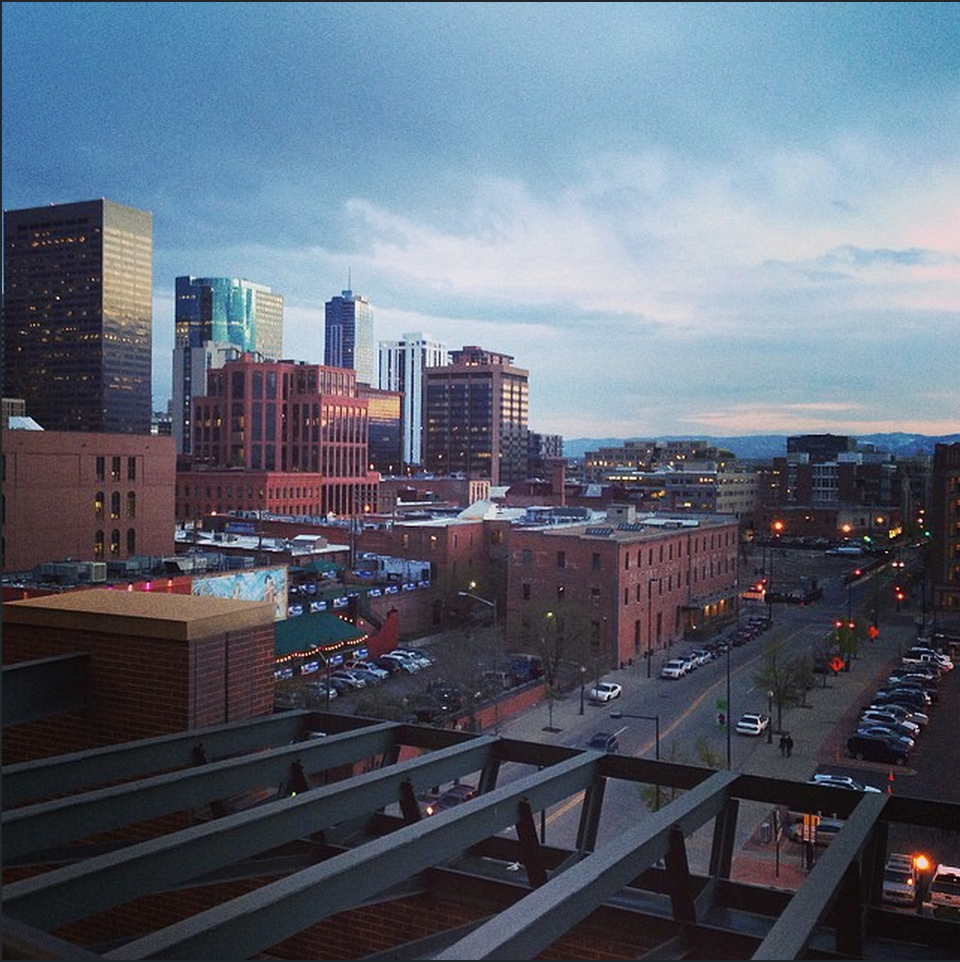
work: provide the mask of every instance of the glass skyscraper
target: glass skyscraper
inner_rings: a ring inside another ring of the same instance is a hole
[[[27,414],[47,430],[150,434],[152,401],[152,214],[103,199],[4,212],[3,373],[3,396],[25,399]]]
[[[183,454],[191,453],[192,436],[191,427],[193,398],[207,394],[207,371],[222,367],[227,360],[247,352],[258,354],[264,359],[277,360],[282,359],[283,325],[283,298],[268,287],[242,279],[226,277],[200,278],[183,275],[176,278],[175,343],[173,362],[172,432],[176,440],[177,452]]]
[[[366,297],[354,294],[353,290],[344,290],[341,296],[337,296],[326,302],[325,315],[324,365],[355,370],[357,382],[376,387],[376,360],[373,319],[373,311]]]

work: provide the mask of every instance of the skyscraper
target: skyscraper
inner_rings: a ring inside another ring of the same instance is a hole
[[[427,368],[448,365],[450,355],[446,346],[422,333],[406,333],[399,341],[380,341],[380,363],[379,367],[380,387],[385,390],[402,392],[402,458],[405,465],[418,466],[423,465],[423,418],[424,372]]]
[[[4,212],[3,373],[3,395],[24,398],[28,414],[48,430],[150,434],[152,403],[152,214],[101,199]]]
[[[372,309],[367,298],[348,289],[325,303],[325,317],[324,365],[346,368],[356,371],[356,382],[376,387],[376,360]]]
[[[466,346],[451,353],[451,363],[445,367],[425,369],[424,435],[426,470],[439,474],[462,474],[468,478],[488,479],[493,486],[527,480],[528,474],[528,371],[513,366],[513,357],[472,346]]]
[[[207,394],[207,371],[222,367],[226,360],[250,351],[270,360],[281,360],[283,347],[283,298],[268,287],[242,279],[225,277],[203,278],[181,276],[176,278],[175,330],[171,411],[173,432],[178,454],[189,454],[192,450],[191,412],[193,398]]]

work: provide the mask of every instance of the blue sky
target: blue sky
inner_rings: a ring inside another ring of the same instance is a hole
[[[175,276],[243,276],[285,295],[285,355],[312,363],[322,362],[324,302],[348,286],[371,299],[377,340],[423,331],[453,348],[475,344],[507,354],[530,373],[530,427],[570,438],[825,432],[863,434],[896,430],[941,435],[960,430],[960,3],[3,3],[3,208],[106,198],[154,213],[154,395],[165,406],[171,383]]]

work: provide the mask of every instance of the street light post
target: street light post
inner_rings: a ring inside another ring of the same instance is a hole
[[[726,722],[726,758],[728,771],[732,768],[732,741],[731,737],[732,729],[731,710],[732,712],[731,699],[731,665],[730,658],[731,646],[728,641],[726,648],[726,714],[725,718]]]
[[[493,671],[498,670],[499,658],[499,639],[497,606],[495,601],[484,598],[470,592],[471,591],[458,591],[458,596],[465,597],[492,609],[493,613],[493,631],[494,637],[492,654],[493,658]],[[499,694],[495,703],[495,730],[499,735]],[[470,589],[476,587],[475,582],[470,582]]]
[[[579,669],[580,673],[580,699],[579,714],[584,716],[585,710],[584,694],[586,666],[580,665]]]
[[[655,760],[660,761],[660,715],[650,715],[640,714],[618,711],[612,711],[609,717],[613,720],[624,718],[632,718],[651,721],[655,722]],[[658,812],[660,805],[660,785],[658,781],[656,785],[656,796],[655,807]]]
[[[773,723],[772,713],[773,711],[773,698],[774,694],[772,690],[767,692],[768,702],[768,717],[769,719],[767,729],[767,743],[772,745]]]
[[[652,577],[648,579],[648,605],[647,612],[648,616],[647,647],[647,678],[651,678],[653,649],[652,640],[652,584],[655,582],[662,583],[662,578]]]

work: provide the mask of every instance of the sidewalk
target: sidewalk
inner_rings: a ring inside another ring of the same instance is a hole
[[[806,782],[821,766],[842,765],[847,758],[846,743],[862,707],[899,662],[901,645],[908,646],[916,636],[915,625],[905,622],[899,625],[887,625],[880,639],[866,643],[848,672],[818,678],[820,684],[808,693],[805,705],[796,705],[784,710],[782,729],[793,737],[794,747],[789,758],[780,754],[779,732],[775,731],[772,744],[758,744],[740,769],[746,773]],[[754,813],[753,828],[738,843],[732,873],[735,880],[779,888],[798,889],[808,873],[800,846],[784,837],[779,844],[764,840],[763,823],[769,822],[771,811],[762,809]],[[740,820],[745,825],[752,824],[743,811]]]
[[[783,709],[782,728],[792,736],[795,745],[789,758],[780,754],[779,743],[780,732],[775,729],[770,744],[761,736],[738,767],[743,773],[805,782],[821,767],[846,763],[846,742],[858,714],[876,688],[899,662],[901,647],[909,647],[916,635],[916,627],[905,618],[901,624],[887,624],[877,642],[866,642],[849,670],[825,677],[817,675],[817,685],[807,693],[806,704]],[[783,837],[779,844],[763,841],[761,826],[770,820],[771,808],[758,803],[742,803],[732,873],[734,880],[787,889],[797,889],[808,874],[802,863],[801,847]],[[580,692],[574,690],[553,702],[552,713],[545,702],[499,723],[501,736],[565,745],[566,729],[580,722]],[[707,828],[689,839],[691,867],[709,852],[710,834]],[[634,668],[608,674],[611,681],[626,673],[627,685]],[[896,776],[909,777],[909,770]],[[779,719],[774,711],[773,724]]]

